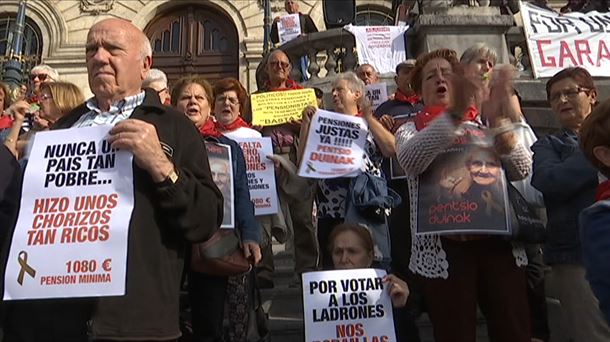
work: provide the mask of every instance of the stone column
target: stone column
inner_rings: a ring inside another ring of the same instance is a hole
[[[418,17],[414,26],[417,43],[415,47],[416,51],[415,55],[441,48],[448,48],[456,50],[459,56],[466,49],[475,43],[482,42],[495,49],[498,54],[498,63],[509,63],[509,51],[506,43],[505,34],[514,24],[513,16],[507,15],[501,15],[499,7],[449,7],[447,8],[436,8],[432,11],[428,10]]]

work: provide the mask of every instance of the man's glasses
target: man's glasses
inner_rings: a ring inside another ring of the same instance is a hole
[[[37,78],[40,80],[38,81],[44,82],[47,78],[51,78],[46,74],[31,74],[29,77],[31,81],[35,80]]]
[[[550,102],[555,102],[559,100],[563,97],[565,96],[565,98],[569,99],[573,99],[577,98],[580,93],[583,92],[588,92],[589,90],[590,89],[579,87],[578,88],[568,89],[550,94],[549,98]]]
[[[273,67],[279,68],[286,69],[290,66],[290,63],[279,61],[270,61],[269,64],[270,65]]]
[[[224,103],[228,100],[232,105],[236,105],[239,104],[239,100],[237,97],[221,96],[217,96],[214,100],[218,103]]]
[[[157,93],[159,95],[164,92],[169,90],[168,89],[166,86],[165,88],[158,90]]]

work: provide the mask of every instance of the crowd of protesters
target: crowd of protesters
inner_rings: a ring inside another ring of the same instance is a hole
[[[81,90],[44,63],[31,69],[28,84],[13,90],[0,82],[0,162],[0,234],[5,256],[17,218],[21,182],[34,136],[40,131],[111,124],[109,140],[113,147],[130,151],[134,156],[134,209],[131,220],[125,296],[99,298],[17,301],[4,303],[2,321],[5,341],[178,341],[191,332],[193,341],[248,341],[251,276],[218,276],[200,273],[189,268],[189,245],[209,239],[221,225],[229,199],[235,209],[235,223],[243,253],[253,266],[259,288],[274,288],[273,239],[286,244],[295,258],[295,275],[289,286],[300,286],[301,273],[320,270],[378,267],[386,269],[398,341],[420,341],[416,321],[424,310],[430,317],[436,342],[476,342],[477,308],[485,315],[490,341],[526,342],[555,340],[581,342],[610,341],[607,319],[610,305],[607,250],[595,242],[610,238],[605,229],[608,186],[599,188],[598,168],[608,177],[610,133],[595,128],[609,126],[610,112],[607,102],[600,106],[595,81],[584,68],[564,68],[545,83],[547,100],[561,127],[560,132],[537,138],[522,112],[519,95],[513,86],[514,67],[498,63],[497,52],[483,43],[470,47],[460,56],[450,49],[438,49],[398,64],[395,73],[396,92],[373,111],[366,97],[366,86],[381,81],[373,65],[361,64],[355,72],[345,71],[332,80],[329,106],[322,104],[323,92],[317,88],[318,107],[365,120],[368,126],[362,173],[382,179],[403,199],[397,208],[380,211],[390,240],[391,262],[373,258],[378,242],[364,226],[345,222],[351,179],[340,178],[311,181],[297,176],[294,171],[301,161],[315,107],[305,107],[301,119],[277,126],[253,127],[248,92],[238,79],[227,78],[211,82],[200,75],[186,75],[170,85],[164,72],[154,69],[149,41],[140,30],[125,20],[107,19],[94,24],[87,35],[86,60],[92,98],[85,99]],[[462,134],[465,127],[499,132],[477,162],[468,158],[466,168],[474,175],[467,185],[462,178],[448,177],[444,180],[449,196],[481,190],[500,168],[523,195],[537,194],[530,204],[547,213],[546,240],[541,244],[528,244],[486,234],[417,235],[418,183],[424,173],[439,172],[438,157]],[[237,139],[271,137],[280,211],[275,215],[255,216],[246,178],[246,163]],[[303,61],[292,62],[279,48],[263,59],[264,84],[255,93],[304,89],[304,85],[290,78],[292,67],[302,68]],[[207,159],[204,141],[231,145],[233,197],[223,199],[217,174]],[[565,323],[558,337],[547,311],[546,297],[557,299]],[[607,7],[604,1],[570,1],[561,12],[582,11]],[[397,163],[407,176],[399,180],[390,177],[392,163]],[[578,216],[584,211],[587,224],[581,245]],[[299,13],[294,1],[285,1],[288,13]],[[162,150],[161,141],[174,149],[170,157]],[[309,18],[303,20],[311,33],[317,30]],[[188,300],[180,301],[181,288],[188,291]],[[587,123],[589,116],[596,119],[597,125]]]

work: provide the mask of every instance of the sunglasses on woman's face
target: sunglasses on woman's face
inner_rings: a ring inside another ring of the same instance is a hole
[[[48,75],[46,74],[31,74],[30,76],[30,80],[33,81],[37,78],[40,80],[38,81],[44,82],[48,77]]]

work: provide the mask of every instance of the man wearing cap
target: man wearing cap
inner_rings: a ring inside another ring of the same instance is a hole
[[[409,230],[404,228],[410,223],[410,211],[408,198],[408,187],[406,179],[391,179],[390,164],[390,158],[384,158],[382,168],[388,182],[388,186],[398,192],[404,198],[399,207],[393,209],[389,217],[389,225],[391,238],[392,268],[401,278],[407,281],[411,293],[416,295],[411,295],[406,307],[395,311],[396,332],[399,340],[419,341],[418,330],[415,321],[420,312],[417,297],[418,288],[414,282],[409,270],[410,249],[403,247],[411,245],[411,236]],[[395,79],[397,90],[390,99],[383,103],[375,110],[374,114],[389,131],[394,132],[403,123],[416,115],[424,106],[410,86],[411,72],[415,65],[415,60],[411,59],[401,63],[397,66]],[[397,165],[395,158],[394,161],[393,165]]]

